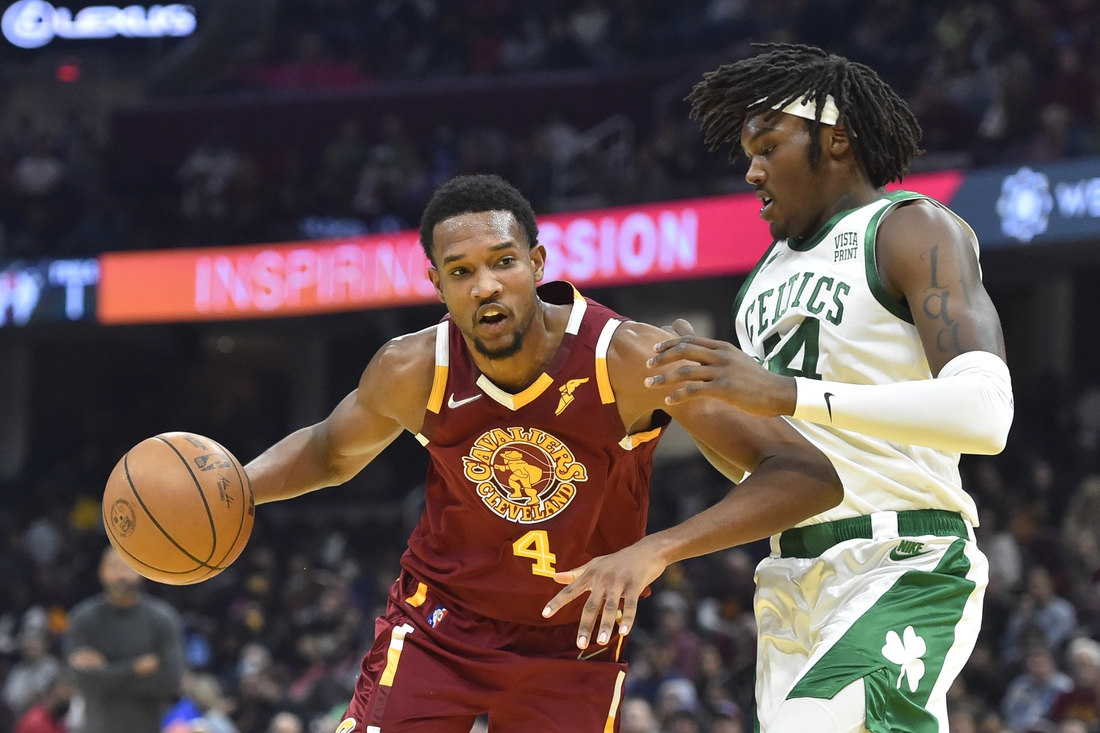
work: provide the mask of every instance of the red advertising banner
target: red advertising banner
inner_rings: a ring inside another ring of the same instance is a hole
[[[426,273],[428,264],[414,230],[400,233],[274,245],[147,252],[108,253],[101,256],[97,313],[101,323],[114,324],[276,317],[427,303],[436,297]],[[581,288],[746,273],[771,242],[766,224],[758,218],[760,203],[752,193],[539,217],[540,242],[548,248],[547,280],[567,279]],[[963,178],[959,171],[912,176],[905,185],[948,203]]]

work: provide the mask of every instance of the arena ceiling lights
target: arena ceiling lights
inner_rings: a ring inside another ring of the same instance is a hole
[[[26,49],[41,48],[56,38],[67,39],[106,39],[120,36],[130,38],[185,37],[194,33],[197,23],[194,7],[182,4],[154,5],[147,8],[137,5],[123,7],[104,5],[85,7],[75,12],[65,7],[57,7],[43,0],[19,0],[8,7],[0,20],[0,29],[7,40],[15,46]]]

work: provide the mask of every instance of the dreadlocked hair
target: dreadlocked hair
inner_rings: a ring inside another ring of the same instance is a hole
[[[902,99],[869,67],[814,47],[795,44],[752,44],[765,52],[724,66],[705,75],[687,98],[692,103],[691,118],[699,122],[711,152],[728,143],[732,146],[730,161],[742,152],[740,137],[745,121],[766,109],[766,120],[774,118],[786,104],[803,97],[816,106],[816,117],[810,124],[811,140],[810,159],[815,165],[821,156],[820,134],[822,112],[828,95],[832,95],[840,113],[838,122],[847,125],[856,158],[872,185],[878,188],[907,174],[910,160],[922,152],[919,148],[921,130],[912,112]]]

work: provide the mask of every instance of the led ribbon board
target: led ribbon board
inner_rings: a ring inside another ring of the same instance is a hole
[[[86,7],[75,12],[66,7],[57,7],[43,0],[21,0],[9,6],[0,20],[0,29],[7,40],[18,48],[31,49],[45,46],[55,38],[70,39],[105,39],[119,36],[144,38],[189,36],[195,31],[197,23],[194,7],[182,4],[154,5],[147,8],[136,5],[124,7],[102,5]]]
[[[71,259],[67,260],[41,260],[36,262],[16,261],[0,261],[0,328],[7,326],[19,327],[33,324],[72,321],[94,320],[96,311],[96,298],[100,269],[97,259]]]

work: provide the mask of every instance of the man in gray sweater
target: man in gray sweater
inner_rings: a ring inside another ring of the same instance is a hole
[[[141,577],[126,565],[116,551],[109,547],[104,553],[99,568],[99,577],[105,591],[80,603],[72,610],[66,641],[74,681],[85,701],[85,723],[82,733],[159,733],[163,710],[178,696],[183,669],[182,628],[180,617],[170,605],[140,592]]]

